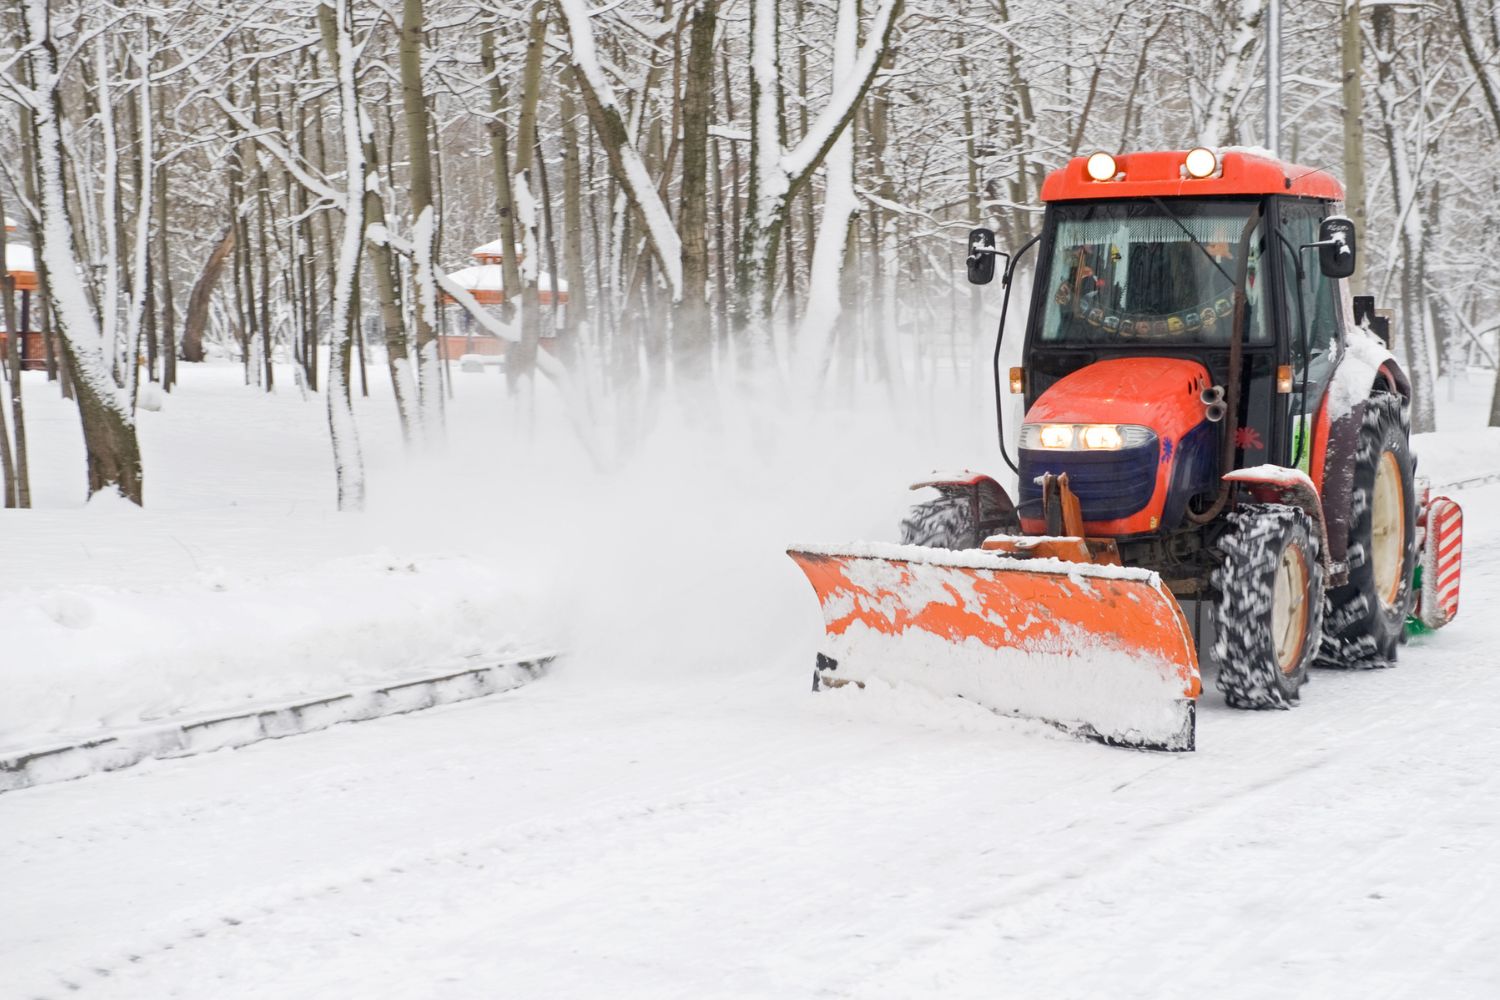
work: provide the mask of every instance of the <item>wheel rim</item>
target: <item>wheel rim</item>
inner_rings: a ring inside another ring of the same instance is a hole
[[[1376,594],[1386,608],[1395,604],[1400,587],[1405,540],[1404,498],[1399,466],[1395,454],[1386,450],[1378,464],[1372,499],[1371,554]]]
[[[1283,551],[1275,576],[1272,606],[1271,631],[1279,667],[1283,674],[1293,674],[1300,663],[1306,635],[1308,615],[1307,593],[1309,574],[1306,553],[1300,545],[1290,544]]]

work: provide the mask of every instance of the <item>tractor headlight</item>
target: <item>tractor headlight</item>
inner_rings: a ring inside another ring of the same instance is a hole
[[[1042,448],[1063,450],[1072,448],[1074,441],[1074,431],[1072,425],[1062,424],[1050,424],[1026,428],[1036,431],[1037,446]],[[1023,439],[1023,448],[1025,443]]]
[[[1083,448],[1093,450],[1119,450],[1123,444],[1123,437],[1118,427],[1114,425],[1089,425],[1081,428],[1079,436]]]
[[[1138,425],[1106,424],[1023,424],[1020,441],[1020,448],[1029,449],[1084,451],[1116,451],[1148,444],[1155,436],[1150,428]]]

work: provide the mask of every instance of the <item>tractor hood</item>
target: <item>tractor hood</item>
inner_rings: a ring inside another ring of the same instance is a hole
[[[1097,362],[1065,376],[1046,390],[1035,402],[1025,417],[1025,423],[1094,423],[1135,424],[1151,428],[1160,438],[1175,439],[1203,422],[1205,408],[1199,394],[1212,383],[1205,367],[1197,362],[1178,358],[1132,357]]]
[[[1216,489],[1218,437],[1201,396],[1211,382],[1207,368],[1193,360],[1145,356],[1100,361],[1064,376],[1041,394],[1026,416],[1019,453],[1021,527],[1029,533],[1041,533],[1045,524],[1032,513],[1040,501],[1039,477],[1046,473],[1067,474],[1090,536],[1121,537],[1176,528],[1191,497]],[[1139,433],[1119,432],[1113,448],[1090,446],[1084,435],[1092,430],[1075,425],[1143,426],[1152,433],[1143,440]]]

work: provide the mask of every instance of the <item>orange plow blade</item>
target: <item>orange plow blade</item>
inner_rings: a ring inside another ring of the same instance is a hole
[[[814,681],[831,684],[880,680],[970,699],[1000,713],[1032,718],[1111,744],[1162,750],[1192,750],[1195,738],[1195,704],[1201,685],[1192,635],[1182,610],[1156,574],[1149,571],[1044,558],[1019,559],[982,551],[954,551],[902,545],[862,544],[836,548],[804,546],[787,550],[811,582],[822,607],[827,632]]]

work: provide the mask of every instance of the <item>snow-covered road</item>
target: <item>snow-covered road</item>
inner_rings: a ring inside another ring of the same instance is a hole
[[[1363,675],[1318,672],[1293,713],[1236,713],[1205,697],[1198,753],[1172,756],[1107,749],[951,702],[873,690],[808,694],[800,666],[633,685],[578,668],[499,698],[0,796],[0,993],[5,997],[438,997],[1168,996],[1485,997],[1500,995],[1500,732],[1500,677],[1488,613],[1500,591],[1500,533],[1471,516],[1462,618],[1444,634],[1407,648],[1400,669]],[[1500,501],[1500,486],[1466,494],[1471,511]]]

